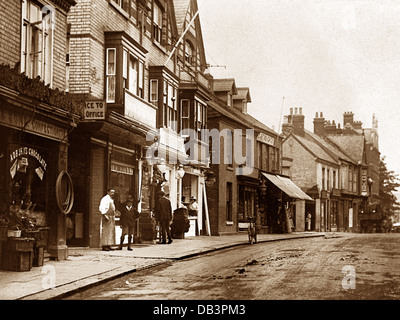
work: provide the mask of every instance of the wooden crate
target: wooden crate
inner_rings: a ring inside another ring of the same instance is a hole
[[[5,251],[26,251],[33,250],[35,240],[32,238],[8,238],[7,242],[5,244]]]
[[[10,271],[20,271],[18,272],[26,271],[30,271],[32,267],[33,261],[33,250],[21,251],[3,250],[3,270]]]

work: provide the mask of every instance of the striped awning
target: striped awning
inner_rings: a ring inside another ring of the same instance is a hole
[[[271,174],[263,173],[261,174],[265,177],[277,187],[290,197],[293,198],[304,200],[312,200],[310,201],[314,200],[305,193],[295,184],[288,178],[277,175]]]

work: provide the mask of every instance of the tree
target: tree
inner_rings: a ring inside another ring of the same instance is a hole
[[[400,203],[397,202],[397,199],[393,193],[396,191],[396,188],[400,187],[399,175],[393,171],[389,171],[386,164],[385,160],[385,156],[383,156],[380,161],[379,172],[380,179],[379,180],[379,194],[381,201],[382,210],[385,216],[392,215],[394,211],[400,209]]]

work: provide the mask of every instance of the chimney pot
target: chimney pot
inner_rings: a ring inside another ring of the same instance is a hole
[[[302,107],[300,107],[299,110],[299,114],[302,115]]]
[[[290,115],[293,115],[293,108],[290,108]]]

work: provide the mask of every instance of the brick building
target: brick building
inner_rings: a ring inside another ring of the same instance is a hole
[[[210,167],[216,178],[215,183],[207,187],[208,200],[212,234],[218,235],[229,233],[234,233],[246,230],[248,223],[248,217],[257,217],[257,223],[260,227],[260,232],[265,233],[285,232],[286,219],[285,214],[281,214],[281,209],[286,208],[289,212],[295,199],[311,199],[296,186],[288,177],[281,175],[281,137],[274,131],[247,113],[247,107],[251,100],[249,88],[236,87],[235,79],[213,79],[213,101],[209,102],[208,123],[209,130],[216,130],[221,136],[212,137],[210,144],[213,153]]]
[[[143,228],[152,228],[151,214],[158,191],[162,188],[170,194],[173,209],[179,207],[192,196],[196,196],[200,205],[197,221],[199,233],[203,228],[204,180],[203,169],[208,163],[198,155],[192,156],[185,152],[185,137],[181,129],[190,129],[195,133],[206,126],[207,103],[209,92],[208,81],[204,74],[206,64],[197,5],[195,0],[130,0],[126,1],[108,0],[91,1],[79,0],[68,16],[68,38],[69,44],[68,67],[68,87],[70,94],[83,95],[91,108],[71,138],[71,153],[70,170],[78,196],[71,219],[75,228],[73,237],[69,240],[70,244],[97,247],[100,241],[100,218],[98,206],[108,187],[116,189],[116,205],[123,203],[127,195],[131,195],[138,201],[141,214],[142,240],[151,240],[152,231],[147,232]],[[199,148],[207,147],[207,143],[198,136],[193,143]]]
[[[0,129],[2,140],[0,144],[0,214],[5,215],[12,213],[35,222],[36,226],[49,228],[49,238],[47,250],[52,258],[60,260],[65,259],[68,254],[66,242],[66,215],[70,210],[73,203],[73,192],[63,193],[71,188],[68,172],[69,133],[73,131],[78,121],[81,104],[63,93],[66,83],[66,72],[65,59],[67,44],[66,34],[67,26],[67,12],[76,4],[74,0],[35,1],[27,0],[0,1]]]
[[[359,232],[362,228],[362,213],[370,192],[367,182],[371,175],[373,168],[368,157],[368,151],[366,145],[367,138],[360,122],[353,122],[353,113],[345,113],[343,117],[343,129],[333,121],[326,121],[322,113],[316,115],[314,119],[314,133],[304,129],[304,118],[300,108],[297,114],[297,109],[292,109],[283,126],[285,137],[283,148],[285,162],[284,166],[289,171],[292,178],[304,191],[315,199],[315,205],[307,202],[304,214],[311,213],[313,221],[313,229],[320,231],[350,231]]]

